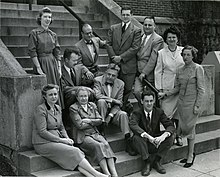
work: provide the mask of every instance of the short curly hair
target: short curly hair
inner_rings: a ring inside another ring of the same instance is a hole
[[[52,12],[50,8],[46,7],[45,7],[41,10],[40,10],[36,20],[38,25],[41,25],[41,18],[44,13],[48,13],[52,14]],[[51,20],[50,24],[51,24],[53,20]]]
[[[183,56],[183,51],[186,50],[191,50],[192,56],[193,56],[193,60],[197,59],[197,55],[198,51],[194,46],[193,46],[188,45],[184,46],[183,50],[182,48],[181,56]]]
[[[59,90],[59,86],[54,84],[48,84],[44,86],[43,87],[41,91],[43,97],[47,96],[46,95],[48,90],[51,90],[55,88],[55,90],[56,88],[58,92]]]
[[[178,28],[174,26],[172,26],[168,28],[164,31],[163,38],[166,43],[168,33],[171,33],[176,35],[179,41],[180,39],[180,34],[181,34]]]

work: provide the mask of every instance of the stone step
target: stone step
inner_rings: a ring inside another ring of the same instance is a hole
[[[19,10],[29,10],[29,6],[28,4],[16,3],[12,3],[0,2],[0,9],[8,9],[12,10],[10,9]],[[34,11],[38,11],[42,9],[44,7],[48,7],[54,12],[52,13],[57,12],[67,12],[67,10],[62,6],[46,5],[40,5],[32,4],[32,10]],[[76,13],[85,13],[89,10],[85,7],[77,7],[73,6],[75,7],[68,6]]]
[[[74,172],[63,170],[59,167],[53,168],[57,165],[44,158],[38,155],[33,151],[27,151],[19,154],[20,169],[23,174],[26,173],[26,175],[30,174],[36,176],[51,176],[54,174],[59,174],[59,176],[79,176],[79,172]],[[116,163],[116,167],[119,174],[119,176],[124,176],[141,170],[141,159],[139,155],[135,156],[130,156],[123,151],[119,151],[121,152],[116,152],[117,159]],[[195,153],[198,154],[220,148],[219,142],[220,140],[220,130],[218,130],[207,132],[200,134],[196,134],[195,147]],[[186,156],[187,148],[186,139],[183,139],[183,146],[179,147],[174,145],[168,153],[166,157],[163,161],[163,163],[167,163],[176,160],[180,159]]]
[[[20,57],[16,57],[17,60],[23,68],[28,68],[32,69],[33,67],[33,63],[29,56],[22,56]],[[109,64],[109,59],[107,54],[100,54],[98,60],[97,59],[97,64],[100,65],[101,68],[106,69],[108,62]]]
[[[36,154],[34,150],[30,151],[27,151],[19,153],[19,158],[22,162],[21,164],[20,162],[19,168],[26,172],[30,173],[38,171],[43,170],[54,167],[58,166],[57,165],[51,161],[37,154]],[[113,151],[116,152],[123,151],[125,147],[124,146],[124,141],[123,136],[121,133],[117,133],[112,136],[108,135],[106,138],[111,146]],[[23,162],[24,160],[24,164]]]
[[[37,18],[39,12],[37,11],[22,10],[8,9],[1,9],[1,18],[25,18],[36,19],[36,16]],[[64,12],[53,12],[53,9],[51,9],[53,13],[53,17],[52,15],[53,20],[62,20],[71,19],[75,19],[75,17],[71,15],[68,11]],[[86,20],[94,20],[95,13],[77,13],[77,14],[81,19]]]
[[[28,34],[24,35],[17,36],[19,35],[13,36],[1,36],[1,38],[5,45],[9,46],[12,45],[28,45]],[[73,45],[79,41],[79,36],[77,35],[57,35],[58,39],[60,45],[68,45],[72,44]],[[99,36],[102,38],[103,38],[103,36]]]
[[[1,26],[1,36],[28,36],[28,35],[31,31],[33,29],[37,27],[37,24],[36,24],[33,26]],[[50,27],[50,29],[56,33],[58,35],[79,35],[79,32],[78,23],[77,26],[69,27]],[[97,33],[100,36],[104,36],[106,37],[108,33],[108,28],[93,28],[93,31]]]
[[[121,176],[127,175],[132,173],[135,172],[140,171],[138,170],[142,167],[141,166],[140,156],[128,156],[127,153],[123,152],[119,152],[117,153],[116,154],[117,158],[116,165],[116,170],[118,171],[118,175]],[[31,173],[31,175],[39,177],[47,177],[56,176],[69,177],[84,176],[78,172],[80,171],[70,171],[64,170],[59,167],[55,167],[57,168],[52,168],[36,172]],[[95,168],[98,169],[100,172],[100,168],[98,167]]]
[[[27,56],[28,54],[28,52],[27,45],[7,45],[7,47],[14,56],[17,57]],[[74,44],[73,42],[73,45],[61,45],[61,54],[63,54],[64,50],[67,48],[71,48]],[[104,52],[102,48],[100,51],[100,54],[104,54],[106,53],[105,50]],[[103,51],[103,53],[101,52]]]
[[[31,27],[37,27],[37,24],[35,19],[25,18],[3,18],[2,16],[1,21],[1,26],[15,26],[24,27],[22,26]],[[69,27],[69,28],[78,26],[78,21],[73,19],[67,19],[63,20],[59,20],[53,21],[55,22],[51,24],[50,27],[60,27],[62,26],[64,28]],[[86,23],[88,23],[95,28],[99,28],[102,27],[102,20],[85,20]]]

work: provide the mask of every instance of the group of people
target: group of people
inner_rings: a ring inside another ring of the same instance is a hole
[[[32,141],[36,152],[60,165],[63,169],[72,170],[77,169],[86,176],[108,176],[117,177],[118,175],[115,165],[116,157],[105,137],[105,129],[110,123],[119,126],[125,138],[125,151],[132,155],[140,154],[143,161],[142,176],[148,176],[152,168],[163,175],[166,171],[161,164],[161,160],[167,153],[173,144],[175,139],[178,146],[183,146],[182,137],[187,137],[188,149],[187,157],[181,160],[186,168],[192,166],[195,158],[194,150],[196,121],[201,111],[201,105],[204,93],[204,72],[202,67],[194,62],[197,56],[197,49],[188,45],[184,47],[178,46],[180,38],[180,31],[175,27],[171,27],[165,30],[163,38],[155,32],[156,25],[154,17],[145,17],[143,24],[143,31],[131,23],[132,11],[128,5],[121,8],[122,23],[110,26],[107,42],[93,35],[93,28],[88,24],[84,24],[82,28],[82,39],[70,48],[65,49],[62,60],[57,35],[48,28],[52,21],[52,11],[46,7],[41,10],[37,19],[39,27],[31,31],[29,38],[29,54],[33,61],[35,74],[46,74],[47,84],[43,87],[42,92],[44,103],[38,106],[34,115]],[[105,73],[100,72],[97,62],[100,48],[106,48],[110,59]],[[134,94],[138,101],[138,109],[133,111],[129,98],[134,87]],[[102,173],[92,168],[91,163],[100,165]],[[160,103],[160,108],[156,107],[155,103],[158,98]],[[164,125],[164,130],[160,130],[160,124]],[[156,94],[152,91],[152,87],[156,90]]]

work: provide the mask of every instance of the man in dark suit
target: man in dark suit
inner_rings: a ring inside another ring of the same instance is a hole
[[[141,156],[144,162],[144,166],[141,173],[143,176],[147,176],[150,174],[151,166],[158,172],[162,174],[166,174],[166,170],[162,166],[160,161],[167,153],[171,147],[173,143],[174,139],[174,135],[173,134],[175,130],[174,126],[171,120],[165,115],[163,110],[154,106],[155,100],[155,96],[153,92],[149,90],[142,92],[141,99],[141,103],[144,105],[139,109],[132,113],[131,118],[129,125],[134,134],[133,139],[133,144],[134,148]],[[163,131],[160,130],[160,122],[164,126],[165,130]],[[154,153],[155,157],[152,162],[150,157]]]
[[[126,143],[126,151],[131,155],[135,155],[131,148],[130,147],[129,143],[130,135],[130,130],[128,122],[129,122],[128,118],[127,113],[121,110],[122,102],[124,87],[124,82],[121,80],[117,78],[119,70],[120,70],[119,66],[113,63],[112,63],[110,64],[109,64],[107,69],[104,75],[96,77],[94,80],[94,90],[96,98],[98,99],[97,104],[98,110],[101,115],[104,119],[104,122],[106,122],[106,124],[112,123],[120,127],[123,134],[124,134]]]
[[[157,60],[157,52],[161,49],[163,48],[164,44],[163,38],[155,32],[155,28],[156,26],[154,17],[145,17],[143,24],[143,29],[144,33],[142,37],[141,47],[140,48],[137,54],[138,70],[138,74],[137,72],[138,78],[137,76],[135,80],[134,91],[135,96],[139,102],[140,104],[141,98],[141,94],[143,91],[143,78],[146,78],[154,87],[154,70],[156,66]]]
[[[81,31],[82,37],[82,39],[75,44],[79,49],[82,57],[82,62],[95,76],[99,75],[99,68],[98,70],[97,62],[99,54],[99,49],[101,48],[105,48],[106,44],[106,41],[104,41],[97,37],[94,37],[92,27],[88,24],[84,24],[82,27],[82,33]]]
[[[76,103],[76,97],[75,93],[79,86],[81,86],[81,81],[83,77],[85,77],[90,80],[93,80],[93,75],[84,65],[80,64],[80,53],[79,49],[75,46],[74,46],[70,49],[65,49],[63,57],[64,61],[64,63],[61,69],[62,73],[61,82],[63,95],[64,95],[65,112],[63,118],[64,116],[64,118],[68,116],[68,110],[71,104],[73,104],[75,101]],[[93,93],[92,89],[88,88],[89,89],[91,93]],[[67,121],[63,120],[65,124],[65,122]]]
[[[109,50],[108,48],[109,55],[114,63],[119,64],[119,65],[121,69],[119,74],[119,78],[124,81],[125,85],[124,95],[123,100],[123,109],[125,110],[128,103],[128,99],[131,93],[133,84],[134,82],[137,69],[136,70],[137,66],[136,54],[138,51],[140,46],[141,40],[141,29],[140,29],[133,24],[131,22],[132,15],[132,11],[130,7],[129,6],[125,6],[121,8],[122,23],[112,25],[109,31],[109,42],[108,40]]]

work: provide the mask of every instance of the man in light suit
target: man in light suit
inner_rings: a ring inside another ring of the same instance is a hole
[[[79,49],[82,57],[82,63],[96,76],[100,75],[99,74],[99,70],[97,64],[98,57],[100,48],[105,48],[106,44],[106,41],[101,40],[100,38],[96,37],[93,36],[93,31],[92,27],[88,24],[84,24],[82,27],[82,33],[81,31],[82,37],[82,39],[75,44]]]
[[[166,174],[166,170],[162,166],[160,162],[163,157],[167,154],[173,143],[174,139],[174,133],[175,129],[172,121],[167,117],[162,109],[154,107],[155,99],[155,94],[150,90],[146,90],[142,92],[141,99],[142,107],[132,113],[129,125],[134,134],[132,138],[133,146],[136,151],[140,154],[143,161],[143,168],[141,172],[142,176],[148,176],[152,167],[158,172],[162,174]],[[160,123],[165,127],[165,131],[160,131]],[[151,160],[154,158],[151,158],[153,153],[156,155],[153,161]]]
[[[73,104],[75,101],[76,103],[76,97],[75,93],[79,86],[81,86],[81,81],[83,76],[90,80],[93,80],[93,75],[84,65],[80,64],[79,65],[80,59],[80,54],[79,49],[75,46],[74,46],[70,49],[65,49],[63,57],[64,61],[64,64],[61,69],[62,73],[61,82],[63,95],[64,95],[65,112],[63,118],[64,116],[64,118],[68,116],[68,110],[71,104]],[[89,89],[92,94],[94,92],[89,88],[87,89]],[[64,123],[66,123],[66,120],[64,120]]]
[[[112,25],[109,31],[109,39],[108,43],[109,47],[109,55],[114,63],[119,64],[119,65],[121,69],[119,74],[119,78],[124,81],[125,85],[123,101],[123,110],[125,110],[128,103],[128,99],[131,93],[134,82],[137,69],[137,65],[136,54],[138,51],[140,46],[141,40],[141,29],[140,29],[133,24],[131,22],[132,15],[132,11],[130,7],[129,6],[125,6],[121,8],[122,23]]]
[[[125,137],[126,143],[126,151],[131,155],[135,155],[131,148],[130,147],[129,143],[130,135],[130,129],[128,123],[129,122],[128,118],[127,113],[121,110],[122,102],[124,87],[124,82],[121,80],[117,78],[119,70],[120,70],[119,66],[113,63],[111,63],[110,65],[109,63],[107,70],[104,74],[103,76],[99,76],[94,79],[94,89],[95,95],[98,101],[97,102],[98,111],[103,118],[107,125],[110,123],[117,124],[115,125],[120,126],[121,130],[123,133]]]
[[[144,33],[142,37],[142,40],[140,49],[137,54],[138,68],[138,77],[136,77],[135,81],[134,90],[134,94],[140,104],[141,98],[141,94],[143,91],[143,78],[146,78],[154,87],[154,70],[156,66],[157,60],[157,52],[161,49],[163,48],[164,44],[163,38],[155,32],[155,28],[156,26],[154,17],[145,17],[143,25],[143,29]]]

